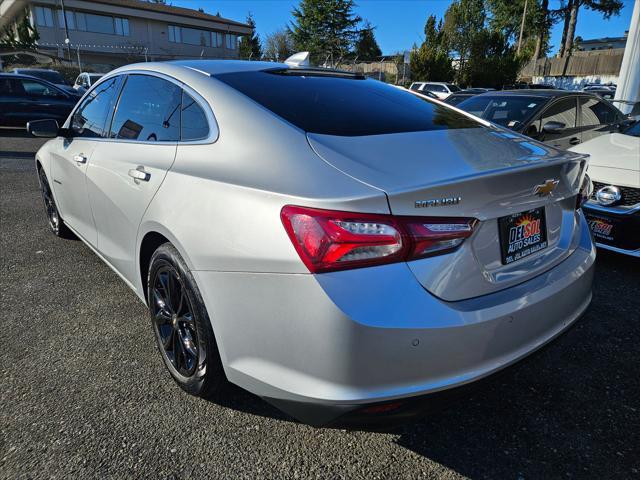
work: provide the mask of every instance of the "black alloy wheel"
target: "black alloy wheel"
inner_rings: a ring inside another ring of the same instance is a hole
[[[75,236],[67,227],[60,215],[47,178],[43,168],[39,168],[39,173],[40,185],[49,227],[52,232],[57,236],[63,238],[74,238]]]
[[[174,268],[169,264],[165,264],[156,270],[152,290],[151,307],[155,331],[166,358],[181,376],[190,377],[195,371],[199,357],[199,352],[197,338],[197,330],[194,322],[193,309],[185,292],[185,286]]]
[[[157,248],[151,258],[147,280],[147,297],[151,319],[157,345],[165,365],[174,379],[182,389],[193,395],[209,398],[223,390],[227,383],[210,321],[201,295],[194,278],[180,254],[172,244],[166,243]]]

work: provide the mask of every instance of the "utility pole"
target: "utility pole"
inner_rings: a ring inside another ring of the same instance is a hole
[[[69,60],[71,63],[71,52],[69,35],[66,15],[64,3],[64,0],[60,0],[63,19],[65,32],[65,43],[67,47],[67,51]]]
[[[525,0],[523,12],[520,29],[517,50],[517,54],[519,55],[520,54],[523,35],[523,31],[525,22],[525,20],[527,9],[528,0]]]

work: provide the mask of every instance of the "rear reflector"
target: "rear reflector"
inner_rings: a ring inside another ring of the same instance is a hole
[[[405,261],[446,253],[455,249],[472,234],[476,219],[468,219],[437,217],[409,217],[324,210],[293,206],[285,206],[281,212],[282,222],[295,248],[303,262],[312,273],[331,271]]]

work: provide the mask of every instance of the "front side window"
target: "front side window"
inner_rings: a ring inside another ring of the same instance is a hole
[[[575,97],[567,97],[556,102],[544,112],[541,118],[541,130],[548,122],[558,122],[564,124],[564,128],[575,128],[577,119],[576,110],[576,101]]]
[[[594,98],[580,98],[580,111],[582,126],[594,126],[614,123],[618,117],[615,108],[608,105],[602,101]]]
[[[71,122],[71,129],[76,137],[98,138],[104,136],[106,132],[106,124],[115,104],[121,81],[121,77],[115,77],[100,84],[87,95],[74,113]]]
[[[280,117],[306,132],[331,135],[350,136],[370,135],[464,128],[482,128],[481,124],[450,108],[427,101],[413,94],[375,80],[342,74],[329,75],[311,70],[305,73],[277,68],[263,71],[236,72],[219,74],[214,77],[242,93]]]
[[[182,96],[181,125],[181,141],[191,141],[205,139],[209,134],[209,128],[207,118],[204,111],[200,106],[190,95],[183,91]]]
[[[39,82],[34,80],[21,79],[22,86],[26,94],[30,96],[43,97],[65,97],[62,93],[56,89],[44,83]]]
[[[147,75],[129,75],[122,92],[112,124],[110,134],[111,138],[154,142],[159,141],[178,141],[180,136],[180,121],[181,89],[173,83],[160,78]]]

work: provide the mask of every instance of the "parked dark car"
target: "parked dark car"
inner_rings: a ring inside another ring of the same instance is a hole
[[[20,68],[14,68],[12,73],[34,77],[48,81],[67,93],[80,96],[80,95],[64,78],[58,71],[50,69]]]
[[[458,106],[462,102],[472,97],[485,92],[472,92],[463,91],[456,93],[452,94],[443,101],[450,105],[454,106]]]
[[[7,127],[20,127],[25,128],[27,122],[40,119],[56,119],[59,124],[63,123],[78,100],[78,96],[66,92],[49,82],[33,77],[9,73],[0,73],[0,126]]]
[[[566,149],[602,134],[619,131],[624,118],[623,114],[608,101],[596,95],[584,92],[573,92],[561,90],[516,90],[489,92],[474,96],[458,104],[457,107],[485,119],[559,148]]]

